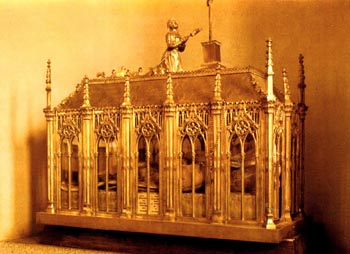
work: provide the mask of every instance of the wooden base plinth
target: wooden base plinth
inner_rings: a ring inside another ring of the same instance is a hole
[[[128,218],[121,216],[87,216],[76,214],[53,214],[42,212],[37,213],[37,224],[72,227],[105,230],[155,234],[179,236],[197,237],[201,238],[229,240],[270,243],[280,243],[285,239],[290,238],[296,235],[298,226],[302,224],[302,220],[297,220],[287,223],[279,223],[275,230],[266,229],[263,225],[255,224],[236,224],[212,223],[201,221],[178,221],[158,220],[150,218]]]
[[[199,238],[162,235],[112,231],[96,230],[55,226],[46,226],[45,230],[40,239],[40,243],[50,245],[97,250],[120,253],[131,253],[136,254],[151,253],[188,253],[195,254],[200,253],[204,254],[215,253],[224,254],[228,253],[243,254],[263,253],[276,254],[304,254],[304,249],[298,236],[285,240],[278,244],[249,242],[221,240],[215,239],[205,239]]]

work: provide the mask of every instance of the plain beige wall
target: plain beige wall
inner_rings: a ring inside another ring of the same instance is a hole
[[[45,195],[42,191],[45,177],[45,121],[42,110],[45,105],[45,82],[46,62],[49,57],[52,61],[53,103],[56,105],[72,91],[85,74],[93,78],[97,72],[104,71],[108,73],[123,66],[135,71],[140,66],[145,68],[157,65],[165,47],[166,21],[171,17],[178,19],[181,34],[189,33],[196,27],[202,27],[203,31],[191,40],[182,56],[184,68],[188,70],[198,68],[202,62],[200,42],[208,40],[206,0],[178,1],[167,0],[107,1],[10,1],[0,0],[0,73],[1,77],[0,110],[3,119],[0,123],[1,168],[0,173],[0,240],[21,237],[39,229],[34,223],[35,210],[42,208]],[[349,118],[350,96],[350,38],[348,34],[350,30],[350,1],[306,1],[213,0],[213,37],[222,43],[221,53],[224,66],[241,67],[251,65],[261,70],[265,69],[265,40],[270,37],[273,41],[273,55],[276,86],[282,88],[281,73],[283,67],[287,67],[294,100],[298,100],[298,57],[300,52],[305,55],[306,87],[306,102],[309,107],[306,122],[306,212],[314,217],[317,222],[324,223],[326,231],[333,244],[340,249],[350,250],[350,172],[350,122]]]

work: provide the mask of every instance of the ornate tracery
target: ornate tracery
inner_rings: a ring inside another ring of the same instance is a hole
[[[257,134],[259,126],[258,125],[247,111],[245,107],[244,107],[237,112],[228,128],[229,134],[229,172],[230,180],[229,197],[230,201],[229,215],[232,220],[251,220],[256,219],[256,199],[255,194],[256,190],[257,156]]]
[[[138,153],[137,160],[137,191],[138,195],[137,212],[139,214],[158,215],[160,211],[159,205],[160,173],[160,162],[159,157],[160,149],[159,144],[160,132],[160,128],[155,119],[150,114],[146,114],[144,119],[141,122],[136,131],[138,135],[137,149]]]
[[[59,119],[61,124],[59,126],[58,133],[60,136],[60,149],[58,154],[60,159],[58,162],[59,164],[59,177],[61,180],[59,184],[59,207],[63,209],[71,210],[75,210],[79,209],[79,188],[80,184],[79,177],[81,165],[80,160],[80,151],[79,136],[80,130],[79,126],[80,120],[78,115],[67,115],[65,116],[60,116]]]
[[[96,177],[97,185],[97,199],[96,199],[98,211],[111,212],[117,212],[117,178],[119,165],[118,142],[117,135],[119,130],[115,123],[116,114],[108,113],[104,114],[95,114],[95,131],[97,143],[96,146],[96,163],[97,179]]]
[[[182,127],[180,128],[181,142],[181,164],[180,168],[181,176],[181,191],[182,209],[181,211],[183,216],[198,217],[206,217],[206,195],[205,180],[207,172],[207,152],[206,133],[207,127],[199,116],[192,111],[184,122]]]

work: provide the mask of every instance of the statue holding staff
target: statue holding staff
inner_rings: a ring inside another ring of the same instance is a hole
[[[180,52],[183,52],[185,50],[186,44],[189,38],[195,35],[202,30],[198,28],[188,35],[182,38],[178,30],[178,25],[175,19],[170,19],[167,23],[168,31],[165,38],[166,40],[167,48],[162,57],[161,62],[158,68],[170,72],[182,72],[183,70],[181,63]]]

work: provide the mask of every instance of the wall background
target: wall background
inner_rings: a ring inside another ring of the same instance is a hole
[[[0,240],[22,237],[40,229],[35,223],[35,211],[45,206],[45,195],[42,191],[45,177],[45,120],[42,111],[46,104],[45,87],[46,62],[49,57],[52,61],[53,104],[56,105],[72,91],[85,74],[92,78],[100,71],[105,71],[107,75],[113,70],[124,66],[134,71],[140,66],[145,68],[157,65],[165,48],[166,21],[171,17],[177,19],[183,36],[196,27],[202,27],[203,31],[189,42],[182,56],[184,69],[198,68],[202,64],[201,42],[208,40],[206,1],[136,0],[101,1],[93,0],[66,1],[62,0],[12,1],[0,0],[0,89],[0,110],[2,117],[0,124],[0,158],[1,162],[0,179]],[[305,57],[306,85],[306,102],[309,107],[306,122],[306,212],[323,225],[332,244],[340,249],[350,251],[350,120],[349,116],[350,102],[350,23],[350,2],[338,0],[297,0],[291,1],[273,0],[214,0],[212,13],[213,21],[213,37],[222,43],[221,52],[223,65],[242,67],[251,65],[261,70],[265,69],[265,40],[271,36],[273,43],[273,55],[276,86],[282,88],[281,71],[286,66],[294,100],[298,100],[298,57],[301,52]]]

